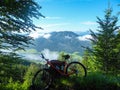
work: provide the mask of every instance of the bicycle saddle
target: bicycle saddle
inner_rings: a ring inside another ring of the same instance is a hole
[[[70,55],[66,54],[68,55],[65,55],[61,56],[65,58],[65,60],[70,58]]]

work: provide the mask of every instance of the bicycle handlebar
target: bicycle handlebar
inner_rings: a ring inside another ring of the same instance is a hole
[[[42,58],[47,61],[48,61],[48,58],[47,60],[41,52],[41,58]]]
[[[45,59],[44,55],[41,53],[41,58]]]

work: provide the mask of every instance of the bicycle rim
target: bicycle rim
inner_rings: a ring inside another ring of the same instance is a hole
[[[72,62],[69,64],[68,65],[66,69],[66,73],[71,75],[68,76],[73,77],[84,77],[88,74],[87,73],[85,66],[79,62]]]
[[[34,87],[34,89],[32,90],[47,90],[50,86],[52,82],[52,79],[50,74],[48,70],[44,69],[40,70],[37,72],[36,73],[34,76],[33,81],[32,79],[32,84]]]

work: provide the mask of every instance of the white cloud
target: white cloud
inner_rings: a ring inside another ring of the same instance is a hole
[[[31,60],[36,60],[41,62],[44,63],[44,59],[43,61],[42,58],[41,58],[39,53],[41,52],[31,53],[30,51],[29,53],[23,52],[18,52],[18,54],[22,56],[24,59]],[[53,51],[48,50],[50,49],[43,49],[45,50],[41,51],[45,57],[46,59],[53,60],[57,60],[59,55],[59,52]],[[29,49],[28,50],[29,52]]]
[[[42,30],[37,29],[36,31],[33,31],[28,35],[34,38],[37,38],[44,35],[44,31]]]
[[[62,26],[69,25],[69,23],[54,23],[50,24],[46,24],[42,25],[44,29],[45,28],[49,28],[47,27],[51,28],[50,27]]]
[[[97,23],[95,22],[89,21],[85,21],[87,22],[83,22],[80,24],[87,25],[97,25]]]
[[[51,34],[47,33],[48,34],[44,34],[43,37],[47,39],[50,38]]]
[[[51,51],[48,49],[44,49],[42,52],[44,55],[46,59],[55,60],[57,60],[59,55],[58,53],[59,52]]]
[[[20,53],[20,55],[22,55],[24,59],[33,60],[40,60],[40,55],[36,54],[34,54],[28,53],[30,54],[24,53]]]
[[[45,33],[51,33],[49,32],[59,31],[57,32],[62,31],[66,31],[81,32],[85,32],[89,30],[90,29],[95,31],[97,29],[95,29],[97,26],[95,22],[87,21],[88,22],[83,22],[79,23],[79,22],[74,23],[70,22],[66,22],[52,23],[45,23],[39,24],[36,26],[41,26],[44,30],[35,29],[37,30],[35,32],[34,30],[31,34],[30,32],[30,36],[34,37],[35,38],[41,37],[42,36],[43,38],[43,35],[45,39],[46,37],[46,39],[50,37],[50,35],[45,35]]]
[[[71,39],[73,37],[67,36],[64,37],[67,39]]]
[[[45,30],[37,30],[31,35],[37,37],[42,33],[42,34],[45,33],[55,32],[58,31],[56,32],[63,31],[67,31],[80,32],[85,32],[89,30],[90,29],[94,30],[95,27],[97,27],[92,25],[92,26],[87,25],[86,27],[86,25],[82,25],[79,23],[69,23],[65,22],[67,23],[56,23],[48,24],[50,23],[46,24],[41,24],[40,26]],[[37,33],[38,33],[38,34],[37,35]]]
[[[89,41],[87,40],[92,39],[92,36],[91,35],[86,35],[77,37],[80,41],[87,41],[85,40]]]
[[[40,36],[38,32],[33,32],[28,36],[30,36],[34,38],[38,38]]]
[[[41,32],[36,30],[36,31],[33,32],[29,35],[35,39],[36,38],[42,37],[46,39],[50,38],[51,34],[50,33],[46,33],[42,31]]]

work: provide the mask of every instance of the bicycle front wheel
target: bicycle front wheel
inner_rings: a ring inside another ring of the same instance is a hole
[[[33,78],[32,82],[33,90],[47,90],[50,86],[52,82],[52,79],[50,74],[48,70],[46,69],[42,69],[38,71],[37,71]]]
[[[87,73],[85,66],[79,62],[72,62],[68,64],[66,68],[66,73],[71,77],[75,77],[73,76],[78,77],[84,77],[88,74]]]

